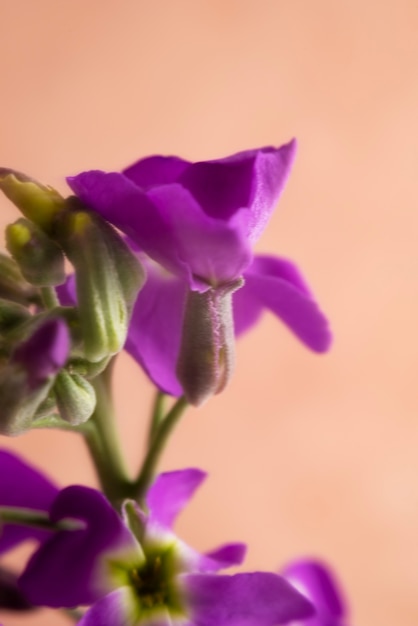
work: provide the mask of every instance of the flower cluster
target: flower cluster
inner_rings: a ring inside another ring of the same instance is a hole
[[[290,624],[301,626],[346,626],[347,610],[333,575],[325,565],[309,558],[291,563],[280,572],[226,573],[222,570],[241,565],[247,548],[241,543],[228,543],[203,554],[188,546],[172,529],[177,517],[206,477],[201,469],[191,468],[157,474],[157,464],[169,436],[188,404],[200,405],[225,388],[233,372],[235,339],[256,324],[265,308],[273,313],[311,350],[324,353],[332,343],[328,324],[298,268],[290,260],[270,255],[254,255],[253,247],[265,228],[287,180],[295,153],[295,143],[243,152],[224,159],[194,163],[175,157],[154,156],[141,160],[121,172],[88,171],[66,179],[75,195],[64,199],[56,191],[12,170],[0,169],[0,188],[24,216],[6,228],[7,253],[0,256],[0,432],[11,436],[36,428],[58,428],[81,434],[87,445],[98,475],[101,490],[75,484],[60,490],[50,479],[7,450],[0,450],[0,554],[29,539],[36,543],[31,557],[18,575],[0,567],[0,609],[30,611],[42,606],[69,611],[82,626],[276,626]],[[113,359],[125,348],[147,373],[157,390],[143,461],[135,477],[127,472],[117,435],[110,390]]]

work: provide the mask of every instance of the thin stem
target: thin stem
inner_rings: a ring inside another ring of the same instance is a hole
[[[80,526],[78,522],[73,520],[63,520],[57,523],[51,522],[47,512],[25,508],[18,507],[0,506],[0,523],[5,524],[3,523],[35,527],[50,530],[71,530],[79,528]]]
[[[83,434],[90,452],[103,490],[111,502],[118,505],[124,498],[132,496],[132,482],[127,474],[116,428],[111,394],[110,383],[111,368],[109,366],[103,373],[95,378],[92,382],[95,389],[97,402],[95,411],[90,419],[84,426]]]
[[[42,287],[40,290],[41,294],[42,302],[45,308],[49,310],[59,306],[59,301],[55,289],[52,287]]]
[[[187,400],[182,396],[174,405],[160,425],[154,436],[152,443],[148,450],[137,479],[133,485],[136,498],[141,502],[155,474],[156,467],[169,437],[172,431],[188,405]]]
[[[148,448],[150,447],[154,439],[156,433],[160,425],[164,418],[164,408],[166,396],[163,392],[157,391],[155,398],[151,420],[149,429],[148,440]]]

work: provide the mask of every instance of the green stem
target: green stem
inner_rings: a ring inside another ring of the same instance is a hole
[[[95,389],[97,402],[95,411],[89,421],[84,425],[83,434],[93,460],[103,491],[112,503],[118,505],[123,498],[132,497],[132,482],[129,478],[124,462],[116,429],[110,385],[111,368],[109,366],[103,373],[95,378],[92,382]]]
[[[177,423],[188,405],[187,400],[182,396],[174,405],[160,425],[154,436],[143,463],[138,477],[133,486],[136,499],[141,502],[154,476],[157,465],[164,448],[171,433]]]
[[[57,523],[51,522],[47,512],[24,508],[17,507],[1,506],[0,509],[0,524],[13,524],[34,527],[51,530],[71,530],[79,528],[79,523],[72,520],[63,520]]]
[[[55,289],[52,287],[43,287],[39,290],[41,291],[41,296],[44,307],[49,310],[58,307],[60,303],[59,302]]]
[[[155,398],[152,415],[149,431],[148,438],[148,449],[152,443],[160,425],[164,418],[164,408],[166,396],[163,392],[157,391]]]

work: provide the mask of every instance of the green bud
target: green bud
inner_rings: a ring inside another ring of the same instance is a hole
[[[96,405],[96,399],[95,392],[91,384],[82,377],[77,374],[69,374],[66,370],[61,370],[56,377],[54,388],[56,403],[62,418],[73,425],[78,425],[83,423],[89,419],[93,413]]]
[[[93,362],[98,362],[121,350],[125,342],[131,311],[138,292],[145,280],[144,271],[134,255],[115,230],[100,217],[85,210],[73,210],[67,212],[60,221],[59,241],[75,269],[78,307],[83,331],[85,358]]]
[[[36,224],[46,233],[50,233],[53,229],[56,218],[65,208],[66,204],[64,199],[57,191],[50,187],[42,185],[24,174],[8,169],[0,168],[0,188],[22,213],[27,218]]]
[[[189,291],[187,299],[184,317],[181,343],[177,367],[177,375],[189,403],[198,406],[202,404],[210,397],[221,392],[229,381],[234,367],[235,345],[232,310],[232,293],[244,284],[243,278],[232,283],[209,289],[203,293]]]
[[[22,218],[6,228],[6,243],[8,250],[19,266],[23,276],[30,283],[38,287],[59,285],[65,282],[64,256],[60,247],[33,223]]]
[[[39,291],[36,289],[25,280],[18,266],[14,260],[8,256],[0,253],[0,299],[8,300],[25,305],[36,304],[40,303]]]

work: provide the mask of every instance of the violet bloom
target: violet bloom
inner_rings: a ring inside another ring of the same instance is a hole
[[[295,153],[295,140],[279,148],[264,148],[239,153],[224,159],[194,163],[175,157],[155,156],[143,159],[121,172],[88,171],[67,179],[70,187],[85,204],[127,234],[140,250],[163,268],[163,272],[149,268],[148,284],[139,295],[127,347],[161,389],[173,395],[180,395],[184,391],[192,403],[199,404],[212,394],[222,390],[230,377],[234,359],[231,296],[234,291],[234,319],[238,334],[254,325],[264,308],[271,310],[312,350],[322,352],[329,348],[331,337],[326,319],[319,309],[298,270],[290,261],[270,256],[253,256],[252,248],[264,229],[284,187]]]
[[[39,473],[15,458],[13,462],[18,475],[38,488],[36,497],[26,492],[31,506],[47,511],[52,522],[57,523],[69,519],[81,522],[78,529],[61,529],[42,538],[39,549],[35,551],[19,581],[21,591],[31,604],[55,607],[70,607],[82,604],[92,604],[78,626],[171,626],[176,623],[185,626],[273,626],[309,616],[313,611],[311,604],[282,577],[276,574],[259,572],[226,576],[215,573],[220,569],[241,563],[245,552],[243,544],[231,543],[205,554],[195,552],[176,537],[172,529],[173,522],[206,475],[196,468],[159,475],[147,495],[147,515],[130,502],[125,504],[125,519],[120,518],[101,493],[87,487],[75,486],[65,488],[51,497],[51,485]],[[0,453],[0,472],[13,455]],[[10,489],[5,489],[6,500],[10,501]],[[20,498],[18,506],[25,506],[24,498]]]
[[[330,568],[316,560],[304,559],[290,564],[282,571],[282,575],[299,591],[311,601],[315,608],[316,614],[305,619],[295,621],[291,626],[348,626],[348,611],[344,597],[337,580]]]

